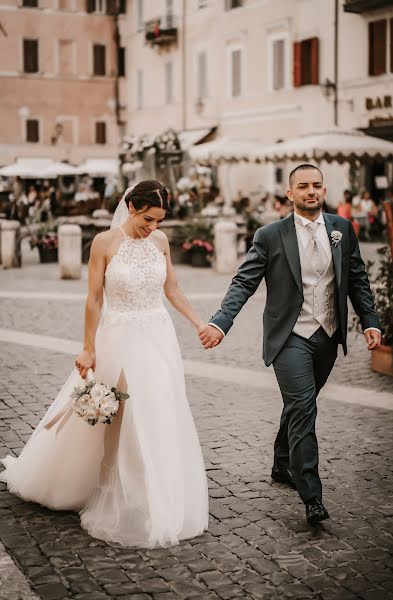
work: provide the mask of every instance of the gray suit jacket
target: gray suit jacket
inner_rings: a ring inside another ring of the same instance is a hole
[[[255,233],[253,245],[232,281],[219,310],[210,321],[227,333],[233,324],[235,318],[245,303],[255,292],[264,276],[267,288],[267,298],[263,318],[264,333],[263,346],[263,357],[267,367],[273,362],[289,337],[298,318],[303,302],[303,291],[300,260],[293,213],[284,219],[260,228]],[[347,297],[349,297],[356,312],[359,316],[363,329],[370,327],[380,328],[380,322],[376,312],[367,274],[360,253],[357,239],[350,221],[335,215],[323,213],[325,223],[329,238],[333,230],[342,232],[342,238],[337,246],[332,245],[332,254],[337,286],[337,300],[340,341],[346,355],[347,351],[347,328],[348,316]]]

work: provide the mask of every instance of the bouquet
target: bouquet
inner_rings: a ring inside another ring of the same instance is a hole
[[[115,387],[109,388],[108,386],[91,381],[89,381],[84,386],[76,387],[71,395],[72,407],[73,413],[85,420],[88,424],[93,426],[98,423],[108,424],[112,423],[113,417],[117,415],[121,401],[129,398],[129,394],[118,391]]]

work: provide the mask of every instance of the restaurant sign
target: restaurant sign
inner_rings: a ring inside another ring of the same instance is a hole
[[[386,108],[392,108],[393,104],[392,105],[392,100],[393,96],[391,95],[384,95],[386,96],[373,98],[367,97],[365,100],[366,109],[369,110],[379,109]]]

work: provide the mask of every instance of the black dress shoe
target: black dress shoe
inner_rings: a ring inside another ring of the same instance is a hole
[[[320,500],[315,498],[310,501],[306,503],[306,515],[307,521],[310,525],[314,527],[318,525],[318,523],[329,518],[329,514],[328,512]]]
[[[271,474],[271,478],[276,482],[288,485],[294,489],[296,489],[296,487],[292,478],[292,475],[290,469],[288,468],[279,469],[273,466]]]

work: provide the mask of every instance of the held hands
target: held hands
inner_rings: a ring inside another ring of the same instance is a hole
[[[75,361],[75,366],[78,370],[82,379],[86,379],[89,369],[95,370],[96,362],[96,356],[94,352],[84,350],[80,352]]]
[[[368,350],[371,350],[376,349],[380,346],[381,342],[381,332],[377,330],[373,329],[370,329],[364,332],[364,333],[368,346]]]
[[[205,325],[202,329],[198,329],[199,335],[201,342],[205,349],[213,348],[220,344],[224,337],[221,331],[220,331],[215,327],[211,325]]]

